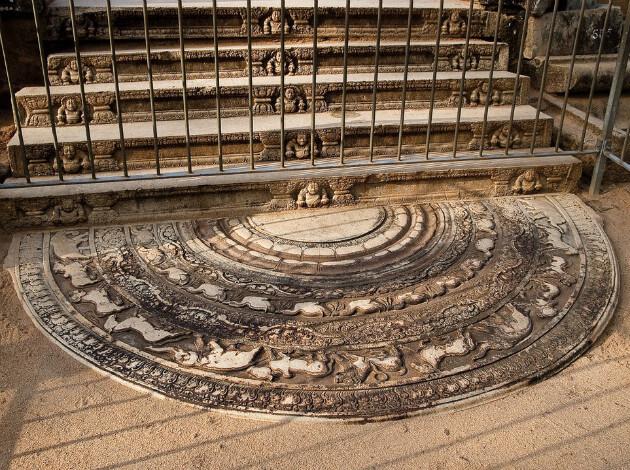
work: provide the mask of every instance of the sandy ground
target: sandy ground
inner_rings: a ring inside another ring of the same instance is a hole
[[[7,272],[1,272],[0,287],[0,468],[32,469],[105,468],[319,468],[590,468],[630,468],[630,284],[625,284],[617,313],[604,335],[589,352],[561,374],[542,383],[463,409],[433,413],[402,420],[361,425],[295,422],[291,420],[259,421],[197,409],[126,387],[83,366],[55,346],[35,328],[20,307]],[[623,283],[630,271],[630,185],[609,187],[602,198],[588,202],[601,214],[619,257]],[[0,243],[0,259],[7,253],[7,236]]]

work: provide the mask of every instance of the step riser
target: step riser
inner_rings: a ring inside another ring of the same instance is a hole
[[[151,169],[156,164],[152,138],[126,138],[126,153],[129,169]],[[177,137],[159,137],[160,159],[161,166],[185,168],[187,164],[185,138]],[[27,145],[26,150],[31,176],[53,175],[54,151],[52,145]],[[223,135],[224,164],[244,165],[249,159],[249,133]],[[218,165],[216,134],[196,135],[191,138],[191,150],[194,165]],[[93,142],[97,171],[119,171],[122,167],[122,157],[115,140]],[[256,161],[280,161],[280,132],[254,132],[254,152]],[[285,153],[287,160],[308,160],[310,156],[310,129],[299,130],[293,129],[286,133]],[[370,126],[347,128],[345,136],[345,156],[367,158],[370,138]],[[317,160],[339,158],[340,128],[330,128],[316,131]],[[89,172],[86,144],[68,144],[63,146],[64,169],[69,173]],[[375,154],[381,156],[396,155],[399,129],[397,125],[377,126],[375,133]],[[403,137],[403,154],[424,153],[426,146],[426,125],[405,125]],[[480,149],[482,126],[480,122],[460,122],[457,150],[463,151]],[[448,152],[453,150],[454,123],[442,124],[432,124],[430,150],[436,152]],[[532,138],[534,120],[522,120],[514,123],[510,148],[529,148]],[[507,123],[503,121],[488,122],[485,135],[486,149],[503,148],[507,145],[500,132],[506,130]],[[538,122],[536,137],[536,147],[544,147],[550,145],[553,123],[551,119],[543,119]],[[13,144],[8,149],[14,176],[24,176],[20,147]],[[301,134],[305,140],[300,141]]]
[[[85,54],[82,58],[85,83],[113,83],[111,55]],[[122,53],[117,56],[118,77],[120,82],[141,81],[147,80],[146,53]],[[75,58],[73,54],[56,54],[48,58],[48,74],[51,85],[79,84],[78,74],[70,67]],[[152,69],[154,80],[181,79],[180,53],[176,51],[152,52]],[[219,52],[220,74],[224,77],[248,77],[248,53],[245,48]],[[214,78],[214,52],[206,50],[186,51],[187,78]],[[311,47],[291,47],[286,49],[286,75],[310,75],[313,70],[313,56]],[[280,76],[280,63],[276,59],[278,48],[260,48],[253,51],[252,62],[253,76]],[[374,72],[375,45],[349,47],[348,62],[348,73]],[[318,73],[327,74],[341,73],[343,69],[343,47],[324,47],[318,48]],[[438,71],[463,70],[464,44],[442,45],[439,50]],[[409,72],[433,71],[435,46],[423,44],[411,46]],[[405,46],[382,46],[379,71],[394,72],[403,70],[405,61]],[[492,63],[492,44],[470,44],[468,55],[468,70],[489,70]],[[499,43],[494,70],[508,70],[508,46]]]
[[[295,207],[298,191],[312,180],[329,189],[332,204],[365,203],[369,204],[503,196],[514,194],[517,180],[526,171],[533,171],[543,184],[537,192],[574,192],[582,172],[579,161],[571,156],[544,158],[538,157],[512,160],[467,162],[456,167],[451,164],[432,163],[406,166],[378,165],[341,171],[337,168],[302,171],[288,170],[275,173],[275,177],[262,174],[216,175],[205,177],[170,179],[162,185],[152,181],[131,181],[56,187],[56,192],[42,197],[42,193],[31,188],[5,191],[0,202],[3,226],[18,229],[34,227],[42,228],[81,224],[132,223],[197,216],[202,217],[225,215],[231,217],[253,208],[273,210]]]
[[[413,38],[434,39],[440,27],[444,37],[465,37],[466,33],[464,26],[468,18],[467,9],[445,9],[440,19],[437,8],[419,8],[413,13]],[[84,10],[76,8],[76,24],[79,37],[91,40],[105,40],[109,38],[105,8]],[[115,37],[128,40],[145,38],[141,7],[113,11],[113,29]],[[162,7],[158,9],[150,9],[148,22],[151,39],[168,39],[179,38],[177,9]],[[224,8],[218,7],[218,36],[224,38],[247,38],[246,8]],[[213,38],[211,8],[184,8],[184,34],[186,38]],[[345,8],[320,8],[318,16],[318,35],[322,38],[344,38]],[[350,37],[364,39],[366,35],[376,35],[377,8],[350,8]],[[313,8],[287,8],[287,37],[313,37]],[[257,38],[279,38],[280,23],[272,20],[273,8],[252,8],[252,37]],[[405,38],[407,31],[407,9],[393,8],[383,8],[382,32],[383,38]],[[49,25],[49,38],[55,40],[72,40],[72,30],[67,8],[52,8],[48,19]],[[493,28],[490,24],[496,17],[496,13],[474,10],[471,25],[472,37],[490,36]]]
[[[149,90],[121,91],[121,105],[123,122],[151,121]],[[190,119],[216,117],[216,98],[215,89],[210,87],[188,87],[188,115]],[[93,124],[104,124],[117,122],[118,116],[113,92],[87,93],[89,109],[89,122]],[[41,95],[18,96],[24,127],[50,127],[46,96]],[[182,89],[155,90],[156,119],[161,120],[184,119]],[[249,95],[246,85],[221,89],[222,117],[247,116],[249,112]],[[373,82],[348,82],[345,108],[350,111],[363,111],[372,109]],[[256,115],[278,114],[280,110],[280,86],[255,86],[254,91],[254,111]],[[77,111],[82,109],[80,94],[53,95],[53,108],[57,125],[83,125],[82,116],[64,111],[68,101],[72,100]],[[342,82],[317,86],[315,108],[317,112],[342,110]],[[285,93],[293,91],[294,97],[285,100],[285,113],[309,113],[313,106],[311,85],[286,85]],[[407,108],[412,109],[425,109],[430,107],[432,82],[428,80],[410,80],[407,89]],[[378,109],[396,109],[400,107],[402,85],[400,81],[379,81],[376,99]],[[439,108],[458,106],[460,80],[436,80],[434,107]],[[467,79],[464,87],[465,107],[484,107],[488,94],[482,88],[482,84],[488,87],[488,80]],[[509,105],[514,101],[515,79],[502,78],[493,80],[493,96],[492,105]],[[516,104],[526,104],[528,94],[528,79],[524,77],[521,81],[520,91],[516,97]]]

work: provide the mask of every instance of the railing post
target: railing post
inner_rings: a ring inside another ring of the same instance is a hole
[[[610,146],[619,104],[620,98],[623,88],[627,65],[630,54],[630,2],[629,0],[624,23],[622,38],[619,49],[617,62],[607,105],[604,121],[598,156],[594,168],[589,190],[590,195],[598,195],[600,191],[604,172],[605,172],[607,160],[605,153]]]

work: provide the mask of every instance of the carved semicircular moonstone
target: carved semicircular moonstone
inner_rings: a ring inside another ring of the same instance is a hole
[[[118,377],[178,399],[213,408],[328,418],[363,419],[398,416],[467,399],[555,372],[579,355],[599,335],[615,307],[618,285],[616,261],[606,236],[578,197],[557,195],[378,207],[316,209],[213,220],[203,220],[28,233],[16,239],[14,276],[28,311],[50,336],[81,358]]]

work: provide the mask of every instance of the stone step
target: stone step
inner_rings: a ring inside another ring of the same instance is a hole
[[[295,114],[286,120],[286,147],[282,149],[280,143],[280,118],[276,115],[257,116],[254,120],[253,148],[255,161],[278,161],[282,151],[288,160],[306,160],[310,158],[310,136],[311,116],[307,114]],[[520,105],[516,107],[512,138],[508,142],[506,136],[511,106],[495,106],[489,114],[484,143],[484,148],[529,148],[533,135],[535,108]],[[155,164],[152,122],[136,122],[124,124],[128,166],[132,169],[152,169]],[[161,166],[183,168],[186,164],[186,149],[184,120],[157,122],[159,154]],[[31,175],[48,175],[53,173],[54,150],[52,144],[52,134],[50,128],[26,128],[23,133]],[[117,124],[90,125],[97,171],[120,170],[122,165]],[[196,166],[214,166],[218,164],[216,119],[192,119],[190,125],[192,162]],[[239,117],[222,119],[224,164],[242,165],[248,163],[250,138],[246,119]],[[64,167],[68,173],[89,171],[85,131],[83,126],[58,127],[59,141],[62,145]],[[349,111],[347,113],[344,157],[367,159],[371,127],[371,111]],[[316,160],[338,159],[340,151],[340,112],[326,112],[317,114],[316,131]],[[397,153],[400,110],[381,110],[376,113],[375,150],[377,156],[391,156]],[[426,132],[429,111],[425,109],[407,109],[403,137],[403,154],[412,154],[425,151],[426,146]],[[430,151],[452,152],[457,110],[452,108],[434,109],[431,133]],[[462,108],[457,145],[459,151],[480,149],[484,108]],[[547,115],[541,113],[535,138],[535,147],[544,147],[550,145],[553,122]],[[17,136],[9,142],[9,154],[14,176],[25,175]]]
[[[445,0],[442,18],[438,18],[439,0],[416,2],[412,21],[414,38],[435,39],[438,28],[443,29],[445,37],[465,37],[469,4],[467,0]],[[75,1],[77,32],[81,38],[91,40],[108,40],[108,33],[106,12],[102,0]],[[113,29],[116,37],[124,40],[144,38],[143,16],[140,2],[131,3],[122,0],[113,4]],[[149,22],[150,37],[154,39],[178,38],[178,21],[175,1],[149,2]],[[217,8],[219,37],[230,38],[246,38],[246,1],[235,0],[227,2],[220,1]],[[213,34],[211,2],[184,2],[183,18],[185,38],[211,38]],[[280,29],[280,1],[253,1],[252,6],[252,32],[254,38],[278,37]],[[355,0],[350,7],[350,37],[363,39],[376,33],[378,0]],[[321,38],[342,38],[344,34],[345,2],[336,0],[319,1],[318,19],[318,33]],[[285,30],[290,37],[311,37],[313,32],[313,2],[290,0],[286,2],[286,25]],[[405,0],[385,1],[383,12],[382,33],[384,38],[405,37],[407,28],[407,10],[409,2]],[[68,4],[65,0],[53,0],[48,7],[48,20],[49,38],[55,40],[72,40],[72,35]],[[493,29],[492,23],[496,18],[496,13],[485,11],[477,7],[473,11],[471,22],[471,37],[491,36]]]
[[[149,82],[127,82],[120,85],[121,113],[124,122],[151,121]],[[79,85],[51,86],[51,95],[57,124],[61,126],[82,125],[83,119]],[[114,84],[89,84],[85,88],[89,111],[89,123],[102,124],[117,122],[119,111],[115,106]],[[155,81],[154,89],[156,116],[158,120],[184,119],[182,81]],[[24,127],[44,127],[50,125],[45,89],[41,86],[21,89],[17,95]],[[192,79],[187,82],[189,118],[207,118],[216,116],[216,91],[214,79]],[[222,116],[247,116],[249,112],[248,78],[240,77],[221,79]],[[309,113],[313,108],[311,75],[286,76],[284,97],[285,113]],[[374,77],[372,73],[349,74],[346,89],[346,109],[353,111],[366,111],[372,108]],[[280,77],[254,77],[254,113],[260,115],[280,113]],[[343,83],[342,74],[326,75],[319,74],[317,78],[315,109],[320,112],[341,110]],[[376,101],[378,109],[396,109],[400,107],[404,73],[386,73],[379,74]],[[431,72],[412,72],[408,74],[407,107],[413,109],[430,107],[433,81]],[[434,106],[440,108],[456,106],[459,101],[459,91],[462,72],[439,72],[435,84],[435,97]],[[485,105],[488,94],[489,71],[468,71],[464,85],[464,105],[473,107]],[[493,73],[493,92],[490,100],[492,105],[511,104],[514,100],[515,74],[503,71]],[[516,97],[516,104],[527,103],[529,78],[523,76]]]
[[[211,41],[187,41],[185,55],[187,67],[187,77],[192,79],[214,77],[214,51]],[[154,80],[181,80],[180,48],[172,43],[167,42],[152,47],[151,59]],[[147,80],[146,52],[143,45],[128,45],[117,50],[117,68],[120,82]],[[81,54],[85,83],[104,83],[113,81],[110,48],[89,48]],[[246,45],[237,43],[220,44],[219,55],[220,75],[226,77],[237,77],[248,76],[248,51]],[[255,44],[252,53],[252,71],[255,76],[280,75],[281,67],[278,56],[279,42],[275,40]],[[313,72],[313,49],[310,43],[286,42],[285,75],[307,75]],[[52,85],[78,84],[79,78],[73,52],[51,54],[48,59],[48,76]],[[318,45],[318,73],[326,74],[343,72],[343,41],[320,41]],[[348,68],[350,73],[372,72],[374,68],[375,52],[375,42],[352,41],[349,45]],[[438,67],[440,71],[463,70],[465,39],[445,39],[439,48]],[[435,41],[412,41],[410,52],[409,71],[433,71],[435,52]],[[380,70],[384,72],[402,71],[405,63],[405,41],[383,41],[381,45]],[[489,70],[492,63],[492,42],[472,39],[470,43],[467,62],[470,70]],[[508,46],[499,42],[495,59],[495,70],[506,70],[508,65]]]
[[[35,178],[33,186],[19,187],[23,180],[13,177],[4,182],[0,198],[1,224],[8,228],[43,228],[77,224],[136,223],[149,220],[180,219],[194,216],[223,215],[230,216],[254,209],[277,209],[295,207],[299,191],[312,181],[325,188],[332,205],[348,203],[359,204],[465,199],[537,192],[575,192],[581,173],[580,161],[567,155],[516,157],[505,159],[486,158],[474,160],[397,162],[393,159],[380,159],[371,164],[346,165],[342,167],[322,164],[313,167],[307,162],[294,162],[281,169],[279,163],[260,164],[255,172],[244,172],[229,167],[221,174],[216,168],[209,170],[196,169],[194,177],[179,173],[166,173],[161,179],[149,179],[131,170],[129,179],[98,176],[104,183],[94,184],[88,175],[66,175],[66,180],[74,184],[54,184],[55,176]],[[526,189],[519,182],[526,173],[536,181],[536,185]]]

